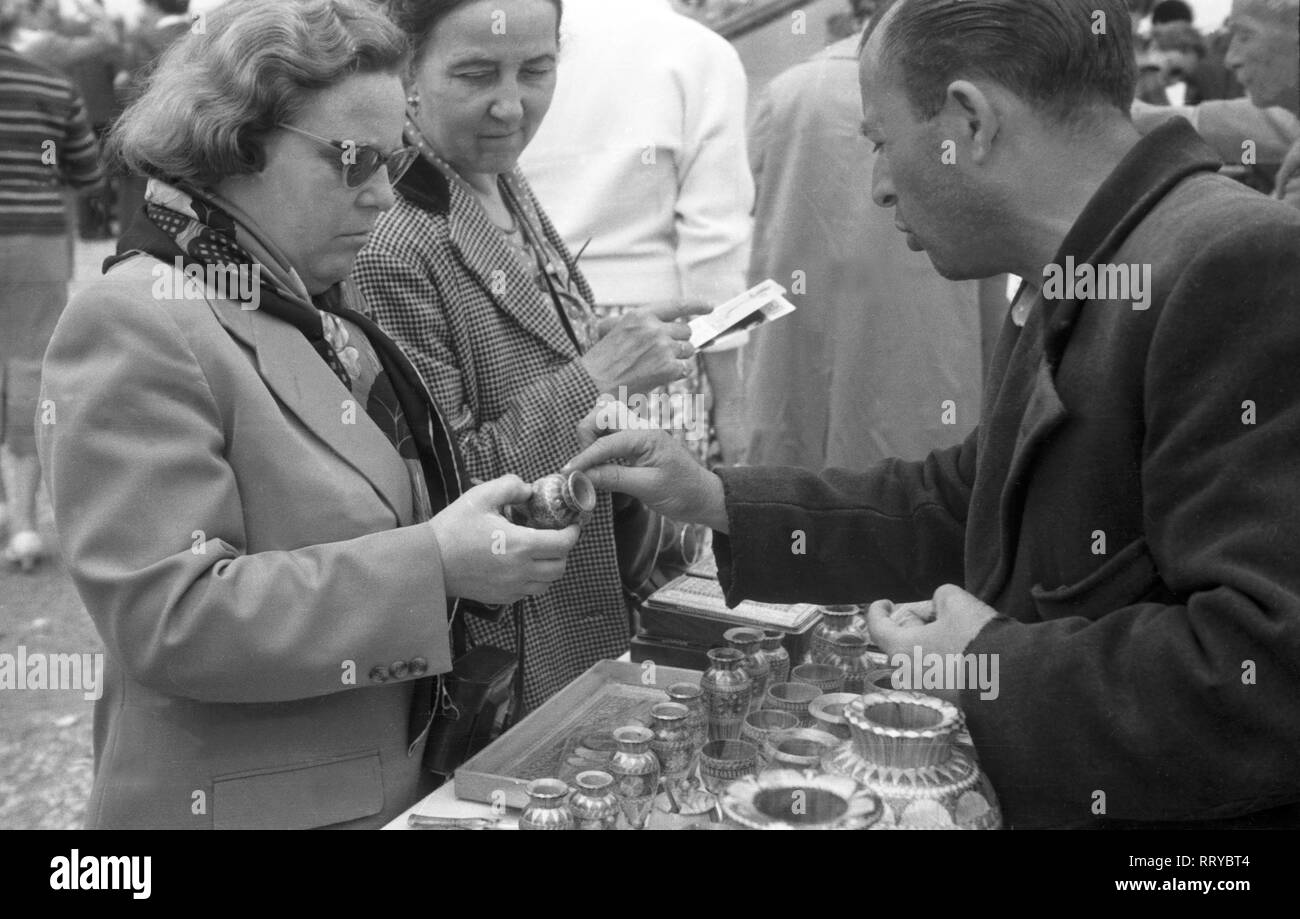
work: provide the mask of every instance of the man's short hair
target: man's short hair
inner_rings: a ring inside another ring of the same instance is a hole
[[[882,70],[892,69],[918,117],[928,121],[944,107],[949,84],[955,80],[984,78],[998,83],[1045,115],[1062,124],[1085,124],[1099,108],[1112,108],[1127,114],[1135,93],[1136,68],[1131,21],[1126,0],[888,0],[877,13],[863,37],[863,45],[884,22],[879,63]]]
[[[1151,17],[1153,25],[1177,22],[1185,22],[1189,24],[1193,22],[1193,12],[1190,6],[1182,0],[1162,0],[1152,8]]]

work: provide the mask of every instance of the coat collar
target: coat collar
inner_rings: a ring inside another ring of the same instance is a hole
[[[409,476],[405,464],[389,440],[368,415],[364,405],[347,406],[352,396],[299,330],[288,323],[233,300],[222,299],[214,288],[206,289],[206,305],[231,336],[254,353],[257,371],[269,389],[300,422],[371,484],[402,526],[413,522],[413,501]],[[187,278],[173,263],[161,262],[173,274],[171,290],[184,290]],[[112,260],[126,264],[135,257],[155,258],[137,251]]]
[[[571,358],[579,356],[578,348],[564,328],[551,297],[541,292],[494,227],[476,198],[449,179],[424,157],[419,157],[398,185],[398,192],[410,202],[447,221],[449,240],[463,266],[478,282],[483,291],[500,308],[560,355]],[[531,191],[517,170],[501,180],[512,185],[518,198],[531,197]],[[544,225],[541,229],[559,252],[566,252],[550,226]]]
[[[1110,258],[1134,229],[1176,184],[1194,173],[1219,170],[1222,161],[1185,119],[1175,117],[1139,140],[1098,188],[1072,226],[1054,259],[1054,264],[1063,265],[1072,256],[1076,264],[1099,264]],[[1045,302],[1044,353],[1053,370],[1058,366],[1081,306],[1079,300],[1067,299]]]
[[[973,593],[995,606],[1011,577],[1018,544],[1025,489],[1042,448],[1068,419],[1069,411],[1056,389],[1055,374],[1082,306],[1081,300],[1045,300],[1040,293],[1023,329],[1013,338],[1004,334],[999,346],[999,359],[1010,361],[1012,351],[1034,339],[1042,341],[1042,354],[1034,364],[1011,368],[997,383],[996,392],[988,391],[989,406],[981,421],[979,478],[993,487],[989,490],[976,485],[977,498],[970,511],[968,533],[998,533],[998,539],[967,540],[967,554]],[[1066,235],[1054,262],[1063,265],[1067,256],[1073,256],[1076,264],[1104,262],[1111,258],[1134,229],[1179,181],[1197,172],[1218,170],[1221,161],[1184,119],[1174,119],[1138,142],[1100,185]],[[1006,453],[1000,452],[997,436],[1008,440]]]

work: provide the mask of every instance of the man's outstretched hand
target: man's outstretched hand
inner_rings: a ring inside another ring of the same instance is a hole
[[[599,490],[623,492],[637,498],[665,517],[678,522],[703,524],[725,534],[728,530],[722,481],[698,463],[685,448],[663,431],[650,429],[610,430],[601,422],[613,416],[608,403],[602,403],[579,424],[578,442],[586,448],[564,466],[563,473],[574,470],[585,471]],[[636,417],[628,411],[620,417]]]
[[[898,653],[910,657],[919,649],[921,654],[956,655],[964,654],[966,649],[988,622],[998,616],[997,611],[960,587],[949,584],[938,587],[930,601],[896,605],[887,600],[875,601],[867,611],[867,627],[873,641],[893,659]],[[927,688],[923,691],[960,704],[959,687]]]

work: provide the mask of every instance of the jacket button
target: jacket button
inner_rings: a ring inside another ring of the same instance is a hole
[[[408,663],[403,660],[399,660],[392,663],[389,669],[392,677],[395,679],[402,679],[407,676],[409,668]]]
[[[428,663],[423,657],[416,657],[409,662],[410,672],[412,675],[419,676],[427,672],[428,668]]]
[[[369,672],[369,677],[373,682],[384,683],[390,679],[388,668],[382,666],[376,666]]]

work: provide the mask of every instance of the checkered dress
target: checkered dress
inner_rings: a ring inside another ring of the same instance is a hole
[[[513,472],[529,482],[557,470],[578,451],[576,425],[594,406],[598,393],[560,319],[552,299],[541,292],[472,195],[420,159],[403,180],[397,205],[382,215],[354,267],[353,277],[373,318],[403,347],[423,376],[457,440],[470,475],[484,480]],[[609,497],[604,494],[569,558],[565,575],[543,596],[522,600],[496,622],[469,618],[470,641],[514,650],[516,615],[524,616],[524,706],[532,710],[599,660],[620,657],[628,648],[629,619],[619,577]],[[537,206],[545,234],[575,274],[580,291],[590,302],[591,292],[550,221]],[[514,173],[518,190],[536,203],[521,174]]]

